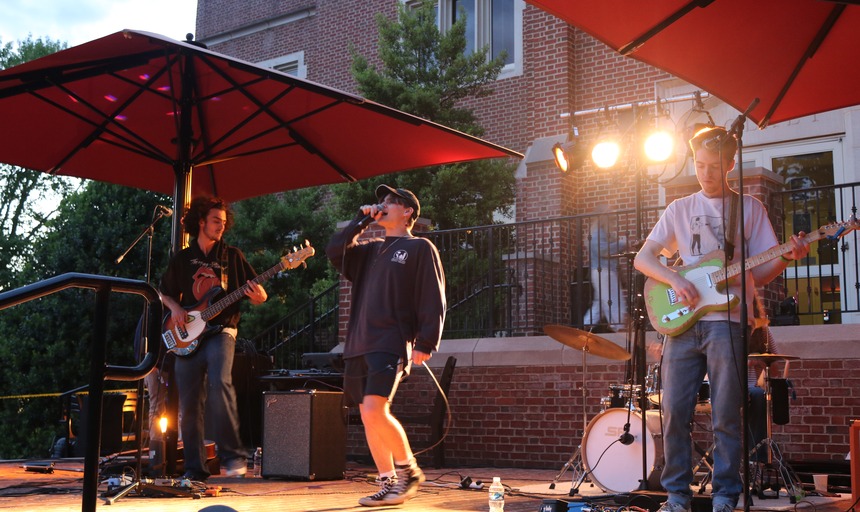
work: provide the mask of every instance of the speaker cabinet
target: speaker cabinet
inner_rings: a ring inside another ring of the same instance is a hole
[[[335,480],[343,478],[346,458],[346,428],[342,411],[343,393],[311,390],[263,392],[263,456],[261,472],[263,477],[274,477],[313,480]]]

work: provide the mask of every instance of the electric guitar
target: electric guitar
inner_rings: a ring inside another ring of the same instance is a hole
[[[679,267],[678,273],[694,284],[699,296],[698,304],[694,308],[680,301],[674,289],[662,282],[652,278],[647,279],[644,286],[645,305],[652,325],[659,333],[672,336],[681,334],[707,313],[714,311],[726,311],[734,307],[741,300],[736,295],[725,293],[725,282],[741,273],[741,263],[737,262],[724,268],[724,251],[717,250],[706,255],[694,265]],[[808,245],[823,238],[835,240],[853,230],[858,229],[858,220],[852,216],[849,220],[824,226],[807,234],[802,241]],[[775,247],[747,259],[745,266],[747,270],[779,257],[793,249],[790,242]]]
[[[210,326],[207,322],[237,301],[245,296],[245,290],[250,286],[246,283],[210,306],[215,295],[223,291],[217,286],[212,288],[197,304],[186,309],[185,324],[184,329],[180,329],[168,313],[165,317],[162,324],[162,338],[168,350],[180,356],[190,356],[198,347],[201,339],[207,334],[217,331],[218,327]],[[276,265],[251,280],[253,283],[260,284],[266,281],[282,270],[295,268],[304,263],[306,259],[316,254],[314,248],[306,241],[306,246],[282,257]]]

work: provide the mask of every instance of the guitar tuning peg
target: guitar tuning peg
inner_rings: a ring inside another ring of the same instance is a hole
[[[294,251],[292,252],[297,252],[298,250],[294,245],[292,249]]]
[[[307,262],[303,260],[301,263],[306,270],[307,268]]]

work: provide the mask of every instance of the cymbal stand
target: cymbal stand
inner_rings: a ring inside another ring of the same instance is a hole
[[[587,472],[581,457],[582,445],[580,441],[580,444],[567,462],[563,466],[560,471],[549,485],[549,489],[554,489],[557,483],[565,472],[570,469],[572,473],[572,485],[568,496],[574,496],[579,493],[579,488],[586,478]],[[586,414],[586,394],[585,378],[587,371],[586,355],[588,351],[588,345],[587,343],[581,348],[582,360],[582,380],[581,384],[582,400],[582,411],[583,425],[582,434],[580,440],[584,439],[587,427]]]
[[[784,459],[778,446],[773,439],[773,420],[772,387],[770,375],[770,365],[777,361],[766,362],[764,371],[766,414],[766,437],[756,444],[749,452],[750,457],[757,453],[760,447],[767,447],[767,458],[765,462],[750,461],[749,465],[753,470],[753,475],[750,481],[750,487],[755,489],[759,499],[765,499],[769,497],[763,493],[766,487],[771,487],[778,492],[781,480],[793,504],[798,497],[803,497],[803,489],[802,484],[793,470]],[[776,481],[774,485],[765,485],[765,478],[770,484],[770,476],[774,473]]]

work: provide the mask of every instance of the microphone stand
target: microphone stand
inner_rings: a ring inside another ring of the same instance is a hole
[[[106,504],[110,505],[133,491],[142,494],[148,489],[153,490],[160,495],[166,494],[176,496],[191,497],[195,496],[186,490],[163,486],[154,485],[142,477],[142,438],[144,387],[144,379],[140,378],[137,384],[137,390],[138,398],[135,412],[137,419],[135,434],[137,443],[135,472],[136,480],[118,491],[116,494],[106,498]],[[115,261],[116,265],[120,263],[129,252],[144,236],[148,236],[148,244],[145,275],[145,283],[150,284],[152,252],[154,227],[161,218],[170,215],[161,208],[156,207],[152,221],[138,236],[124,252]],[[147,329],[142,328],[149,324],[149,303],[144,303],[142,315],[143,321],[140,325],[140,341],[137,354],[138,358],[148,351],[148,344]],[[162,452],[162,474],[166,476],[166,454]]]
[[[149,258],[147,261],[146,278],[146,282],[149,283],[149,276],[151,261],[150,263],[152,247],[152,236],[154,232],[154,227],[160,219],[167,215],[163,209],[156,207],[156,211],[154,214],[153,220],[126,249],[121,255],[116,258],[115,264],[121,263],[125,257],[138,242],[145,236],[149,235]]]
[[[744,189],[743,172],[743,135],[744,127],[748,114],[759,104],[759,98],[754,98],[748,108],[736,118],[727,133],[727,137],[734,134],[737,140],[739,189],[739,226],[740,230],[739,243],[741,269],[740,278],[741,295],[740,300],[740,312],[742,359],[744,366],[743,371],[738,371],[738,378],[742,380],[744,395],[742,402],[742,429],[741,433],[744,498],[744,511],[749,512],[751,503],[749,454],[749,442],[746,433],[749,420],[749,391],[747,382],[748,350],[748,313],[746,255],[746,249],[744,219],[744,208],[743,193]]]

